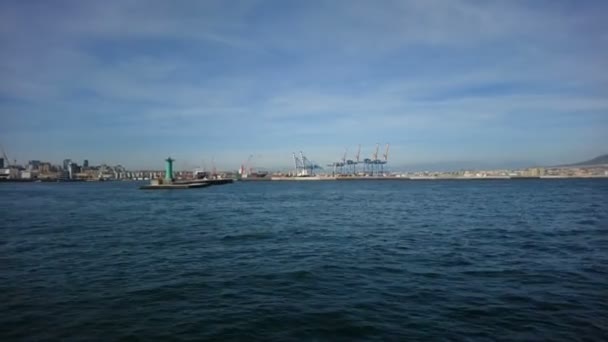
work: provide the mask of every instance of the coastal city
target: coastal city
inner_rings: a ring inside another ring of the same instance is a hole
[[[0,342],[84,340],[199,341],[608,341],[608,48],[608,0],[323,0],[301,1],[269,0],[126,0],[82,1],[0,0],[0,304]]]
[[[589,161],[570,165],[547,167],[534,167],[518,169],[507,169],[487,170],[465,169],[450,171],[398,171],[389,169],[387,153],[381,158],[358,160],[348,160],[344,158],[340,161],[322,167],[309,160],[301,151],[299,155],[293,154],[293,169],[272,172],[257,170],[246,161],[236,170],[197,169],[193,170],[174,170],[169,178],[178,180],[201,179],[228,179],[248,181],[253,180],[342,180],[375,179],[417,180],[432,179],[508,179],[541,178],[608,178],[608,155],[601,156]],[[5,154],[0,160],[0,181],[31,182],[94,181],[144,181],[167,178],[166,171],[160,168],[155,170],[129,170],[121,165],[94,164],[85,159],[80,163],[71,159],[64,159],[60,164],[38,160],[30,160],[24,165],[9,162]],[[162,159],[158,165],[162,167]]]

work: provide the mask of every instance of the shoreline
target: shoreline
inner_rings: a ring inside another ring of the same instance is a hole
[[[608,176],[557,176],[523,177],[498,176],[476,177],[446,177],[424,176],[398,177],[394,176],[380,177],[326,177],[317,176],[313,177],[274,177],[251,179],[239,179],[208,180],[202,182],[217,183],[221,183],[222,181],[247,182],[292,181],[298,182],[321,181],[418,181],[491,181],[508,180],[512,181],[529,180],[572,180],[595,179],[608,179]],[[115,180],[77,180],[23,179],[0,179],[0,183],[99,183],[130,182],[142,182],[142,180],[121,179]],[[183,180],[176,182],[178,184],[184,182],[195,182],[198,180]]]
[[[513,177],[507,176],[468,177],[445,177],[423,176],[401,177],[389,176],[387,177],[307,177],[273,177],[266,181],[429,181],[427,180],[438,181],[446,180],[455,181],[461,181],[482,180],[486,181],[507,180],[511,180],[515,181],[522,180],[552,180],[575,179],[608,179],[608,176],[551,176],[529,177],[517,176]]]

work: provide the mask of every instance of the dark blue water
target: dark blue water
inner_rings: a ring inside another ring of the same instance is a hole
[[[0,340],[29,339],[148,339],[285,340],[350,340],[354,339],[423,340],[605,340],[608,335],[608,180],[528,180],[524,181],[253,182],[179,191],[138,191],[136,183],[0,184]]]

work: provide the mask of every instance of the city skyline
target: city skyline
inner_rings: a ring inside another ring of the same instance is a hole
[[[513,166],[556,165],[584,160],[606,153],[608,145],[608,75],[608,25],[602,20],[608,5],[600,1],[579,2],[555,1],[526,2],[414,1],[216,2],[77,2],[29,3],[9,1],[0,3],[1,41],[0,66],[4,71],[0,84],[0,142],[12,159],[60,161],[67,158],[123,165],[132,169],[156,169],[168,154],[177,159],[176,166],[182,169],[214,164],[219,168],[235,169],[250,155],[256,156],[256,164],[270,169],[291,166],[291,152],[303,151],[313,160],[323,163],[340,160],[346,147],[351,158],[360,143],[364,155],[371,155],[376,144],[391,143],[391,165],[478,164]]]
[[[521,166],[513,163],[465,162],[445,162],[409,165],[393,165],[389,163],[384,151],[379,151],[375,162],[362,155],[359,160],[348,158],[343,160],[349,162],[338,165],[340,161],[329,164],[318,163],[313,160],[309,160],[315,167],[318,173],[326,174],[338,171],[345,172],[357,170],[362,171],[370,164],[382,164],[383,166],[380,170],[387,173],[432,172],[449,173],[467,171],[523,171],[531,169],[544,168],[559,170],[588,169],[598,169],[605,170],[608,166],[608,154],[601,155],[591,159],[556,165],[545,165],[522,162]],[[163,170],[159,165],[149,168],[130,168],[118,163],[107,162],[91,163],[87,158],[80,162],[67,157],[59,162],[43,159],[36,159],[17,164],[14,160],[9,160],[4,156],[0,156],[0,169],[6,171],[10,168],[26,171],[36,171],[54,169],[58,171],[67,171],[73,167],[79,170],[93,170],[109,168],[132,172],[143,171],[158,172]],[[294,169],[293,160],[291,166],[279,167],[267,167],[258,163],[253,154],[247,160],[242,162],[237,168],[233,166],[224,168],[214,163],[208,164],[204,161],[198,166],[194,166],[184,163],[175,171],[184,172],[195,172],[215,170],[219,172],[240,172],[241,170],[249,172],[259,171],[274,172],[290,172]],[[300,158],[300,154],[294,154],[294,158]],[[173,162],[177,161],[171,157]]]

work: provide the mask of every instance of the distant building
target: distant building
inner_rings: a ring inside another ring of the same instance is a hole
[[[41,163],[39,166],[39,171],[42,173],[48,173],[52,171],[52,165],[50,163],[44,162],[46,163]]]
[[[1,170],[0,168],[0,179],[6,179],[11,178],[11,171],[10,169],[6,169],[2,168]]]
[[[68,175],[69,179],[73,179],[77,178],[75,176],[76,174],[81,172],[81,168],[76,163],[70,162],[68,166]]]
[[[28,168],[31,170],[38,170],[40,168],[41,162],[38,160],[30,160],[28,164]]]
[[[3,169],[4,167],[4,158],[0,158],[0,169]]]
[[[85,159],[83,162],[83,166],[84,168],[88,168],[89,166],[89,161]]]
[[[69,171],[69,167],[72,162],[71,159],[64,159],[63,162],[63,170],[65,171]]]

